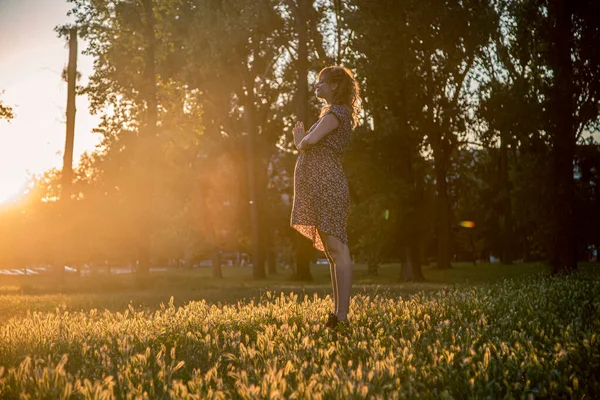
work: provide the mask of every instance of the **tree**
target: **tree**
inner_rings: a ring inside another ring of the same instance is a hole
[[[209,118],[209,128],[233,136],[244,133],[247,146],[248,195],[249,215],[251,219],[253,268],[254,278],[265,277],[264,260],[266,227],[259,225],[263,220],[266,177],[265,143],[270,132],[268,128],[269,110],[276,99],[269,88],[275,83],[271,78],[274,72],[274,64],[278,58],[282,38],[275,33],[282,27],[281,17],[277,12],[273,1],[255,2],[202,2],[199,11],[194,14],[192,27],[187,35],[187,46],[195,73],[187,79],[191,86],[202,91],[204,101],[210,105],[207,109],[214,118]]]
[[[151,257],[151,244],[160,230],[158,213],[152,208],[156,197],[170,191],[157,190],[155,164],[164,164],[169,156],[178,157],[182,154],[197,154],[197,137],[201,132],[201,111],[197,105],[197,95],[188,91],[171,77],[184,67],[170,64],[175,50],[169,39],[170,22],[178,17],[171,8],[172,2],[146,1],[142,3],[130,1],[118,2],[107,1],[97,2],[73,0],[74,6],[71,12],[82,35],[90,44],[85,53],[94,57],[95,69],[88,85],[81,90],[90,97],[92,113],[101,113],[102,121],[97,130],[103,137],[101,156],[95,161],[107,188],[104,194],[110,198],[114,213],[125,212],[120,224],[135,227],[137,234],[126,228],[127,236],[123,242],[129,244],[130,248],[138,248],[139,252],[129,256],[140,261],[140,272],[147,271]],[[166,151],[173,142],[182,147],[178,153]],[[56,28],[61,35],[66,35],[70,26]],[[167,133],[157,135],[158,124]],[[157,36],[168,40],[156,41]],[[112,232],[120,237],[121,232]],[[176,113],[179,118],[171,118]]]
[[[552,142],[552,166],[554,182],[554,199],[552,212],[553,218],[552,242],[550,258],[553,273],[573,272],[577,267],[576,229],[574,202],[575,196],[575,186],[573,176],[573,166],[576,142],[575,109],[576,104],[575,89],[573,84],[574,66],[571,59],[574,46],[574,32],[572,3],[564,0],[550,0],[548,6],[548,16],[551,26],[550,40],[556,45],[549,58],[549,65],[553,73],[552,89],[550,95],[551,124],[550,131]]]
[[[575,189],[573,164],[576,144],[582,140],[582,133],[598,127],[598,76],[600,61],[598,47],[600,40],[598,22],[590,16],[599,10],[597,2],[589,1],[567,2],[550,0],[541,2],[530,1],[514,4],[507,2],[505,7],[509,15],[505,36],[496,40],[497,52],[502,65],[507,72],[511,95],[508,102],[529,112],[512,114],[512,120],[506,116],[498,118],[513,126],[511,135],[519,144],[519,164],[533,150],[540,154],[536,164],[544,163],[548,159],[549,179],[541,179],[538,174],[531,183],[539,182],[546,187],[541,190],[549,200],[547,217],[536,215],[536,222],[550,221],[547,228],[548,234],[543,241],[554,273],[570,272],[576,268],[577,256],[576,246]]]
[[[549,179],[547,164],[549,145],[544,113],[548,83],[547,70],[540,55],[541,46],[540,33],[544,31],[534,2],[509,2],[500,1],[495,4],[501,22],[492,34],[492,40],[486,48],[482,58],[477,112],[478,128],[474,130],[480,142],[489,152],[493,174],[484,179],[495,184],[488,186],[487,201],[492,211],[487,220],[488,248],[496,255],[500,255],[502,262],[509,264],[517,254],[527,260],[544,258],[546,252],[549,215],[549,196],[545,187]],[[491,226],[498,233],[492,233]]]
[[[425,146],[429,149],[433,161],[436,189],[436,231],[438,244],[437,261],[439,268],[450,267],[450,232],[451,206],[448,196],[448,179],[451,158],[467,131],[469,103],[469,85],[474,66],[496,20],[495,13],[488,2],[454,2],[432,3],[414,2],[400,6],[393,2],[370,2],[357,0],[350,3],[355,9],[352,26],[356,36],[352,43],[357,53],[356,60],[365,78],[365,100],[377,134],[375,141],[380,141],[379,154],[383,155],[381,162],[390,163],[391,175],[397,180],[389,180],[391,190],[400,190],[399,180],[408,192],[409,207],[400,207],[408,213],[398,220],[404,225],[398,232],[413,232],[404,236],[405,253],[415,255],[407,265],[414,265],[414,273],[404,275],[408,279],[420,279],[419,243],[418,234],[423,213],[425,169],[418,166]],[[402,157],[390,153],[392,149],[401,151]],[[387,153],[381,149],[390,149]]]
[[[312,1],[306,0],[287,1],[288,6],[294,18],[294,30],[297,36],[297,49],[295,62],[296,80],[296,86],[295,101],[296,105],[295,114],[298,121],[302,121],[307,127],[311,125],[309,114],[308,78],[309,70],[308,40],[309,23],[309,10],[312,9]],[[314,251],[311,243],[306,240],[300,233],[294,231],[294,243],[296,264],[295,279],[302,280],[311,281],[312,277],[310,269],[310,262]]]
[[[68,90],[66,120],[67,118],[66,131],[65,150],[63,158],[62,183],[62,193],[61,197],[66,200],[70,200],[71,193],[70,189],[72,178],[73,148],[74,144],[75,122],[76,109],[75,105],[77,70],[77,28],[72,28],[69,32],[69,62],[67,70],[67,78]]]

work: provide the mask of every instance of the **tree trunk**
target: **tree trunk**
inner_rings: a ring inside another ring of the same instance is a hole
[[[405,246],[406,262],[402,267],[401,274],[401,280],[408,281],[424,281],[424,277],[422,271],[421,247],[422,229],[420,225],[422,218],[424,199],[424,191],[422,181],[418,181],[415,176],[415,171],[413,163],[413,155],[411,151],[416,146],[412,146],[410,139],[405,146],[405,166],[407,175],[407,182],[411,189],[411,193],[410,200],[412,209],[407,216],[405,223],[407,229],[402,233],[406,244]]]
[[[305,281],[312,281],[313,279],[310,268],[310,264],[314,251],[311,242],[297,231],[293,235],[295,255],[295,274],[293,278],[294,280]]]
[[[298,0],[295,19],[298,36],[298,58],[297,62],[298,80],[298,89],[296,101],[297,113],[298,120],[303,122],[305,127],[309,127],[308,120],[308,41],[307,30],[308,0]],[[313,281],[310,269],[310,262],[313,251],[309,241],[297,232],[294,232],[296,273],[295,279],[300,280]]]
[[[206,240],[210,245],[210,256],[212,263],[212,278],[219,279],[223,278],[221,264],[221,258],[219,245],[219,241],[213,218],[207,216],[215,214],[209,210],[207,202],[207,194],[209,185],[206,179],[202,175],[198,180],[199,190],[197,193],[198,203],[195,211],[201,216],[204,236]],[[187,265],[192,266],[192,255],[193,251],[188,247],[185,252],[186,262]]]
[[[511,196],[510,183],[508,173],[508,146],[506,138],[506,133],[503,133],[501,138],[500,157],[500,172],[502,189],[502,207],[504,220],[504,224],[502,232],[502,251],[501,260],[503,264],[510,265],[513,263],[514,253],[513,226],[512,215]]]
[[[573,68],[571,59],[573,38],[570,1],[564,0],[552,0],[549,5],[549,17],[553,24],[553,28],[555,48],[551,63],[555,78],[550,108],[552,125],[552,141],[554,190],[553,225],[550,263],[554,274],[561,274],[573,272],[577,269],[577,257],[575,212],[574,208],[575,200],[575,185],[573,175],[573,167],[576,139],[574,126],[574,102],[572,76]]]
[[[404,254],[404,261],[401,266],[400,281],[421,282],[425,280],[422,271],[421,264],[420,251],[418,243],[416,240],[410,239],[409,241],[409,245],[405,247]]]
[[[69,61],[67,71],[68,88],[67,99],[66,122],[66,133],[65,150],[63,158],[62,181],[62,188],[61,198],[64,200],[69,200],[71,195],[71,185],[73,172],[72,168],[73,158],[75,120],[76,110],[76,85],[77,63],[77,29],[73,27],[70,31],[69,44]]]
[[[146,43],[145,60],[145,82],[146,120],[143,126],[141,141],[143,154],[142,159],[148,164],[141,172],[141,179],[144,184],[141,211],[141,220],[139,224],[141,231],[140,237],[139,260],[137,271],[138,284],[143,286],[143,277],[149,274],[151,259],[150,253],[153,224],[152,208],[154,185],[152,166],[154,162],[154,139],[156,135],[157,117],[158,112],[157,105],[155,60],[155,40],[154,27],[153,0],[144,0],[145,28],[144,34]]]
[[[419,231],[417,213],[413,211],[410,215],[408,215],[406,224],[407,230],[404,235],[406,239],[403,251],[403,262],[401,266],[400,277],[400,281],[425,281],[422,271],[422,264],[420,244],[420,236],[417,232]]]
[[[72,166],[73,160],[74,136],[76,108],[76,85],[77,63],[77,29],[73,27],[70,31],[69,42],[69,61],[67,69],[67,83],[68,87],[67,98],[66,123],[66,131],[65,150],[63,158],[61,200],[59,216],[59,223],[65,224],[69,215],[69,204],[71,200],[71,188],[73,172]],[[64,259],[65,251],[61,251],[60,263],[57,267],[61,283],[64,283],[65,267]],[[61,234],[62,247],[66,249],[70,240],[68,232]]]
[[[246,141],[247,147],[247,156],[250,214],[252,238],[252,253],[253,275],[253,279],[264,279],[266,276],[264,265],[264,259],[262,256],[262,250],[260,233],[259,210],[258,199],[256,195],[256,129],[255,122],[256,118],[254,88],[254,80],[251,71],[246,71],[245,88],[246,86],[246,102],[244,111],[246,119],[247,135]]]
[[[271,200],[268,191],[269,182],[268,169],[269,161],[273,155],[272,149],[272,145],[259,137],[258,146],[260,151],[256,152],[258,159],[257,168],[258,174],[256,180],[256,189],[255,193],[258,201],[259,206],[258,210],[261,217],[260,231],[261,253],[260,257],[268,274],[276,274],[276,268],[273,245],[276,223],[272,215],[270,207]],[[264,120],[260,122],[264,125],[268,122]]]
[[[445,160],[445,155],[438,153],[435,157],[436,186],[437,190],[436,199],[437,234],[438,238],[437,268],[442,269],[447,269],[451,268],[450,242],[450,228],[449,203],[447,189],[447,166]]]
[[[264,215],[263,222],[263,233],[262,237],[263,247],[263,252],[266,265],[267,273],[271,275],[277,274],[277,270],[276,255],[274,247],[275,234],[275,222],[271,216],[268,209],[264,209],[267,205],[267,201],[262,201],[263,208],[260,215]],[[264,187],[267,187],[266,181]]]

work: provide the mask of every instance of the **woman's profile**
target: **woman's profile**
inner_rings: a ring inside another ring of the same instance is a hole
[[[299,151],[294,174],[294,197],[291,218],[291,226],[313,242],[314,247],[324,252],[329,262],[333,289],[334,309],[324,326],[334,329],[340,322],[347,323],[349,309],[352,274],[352,262],[349,251],[346,224],[350,202],[348,184],[342,165],[342,155],[352,136],[352,129],[356,126],[360,100],[358,85],[351,71],[343,66],[333,66],[322,69],[318,76],[318,82],[314,85],[316,97],[326,101],[326,105],[322,108],[319,119],[306,133],[302,122],[298,121],[293,129],[294,143]]]

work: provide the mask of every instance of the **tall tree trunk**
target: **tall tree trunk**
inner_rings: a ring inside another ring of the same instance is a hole
[[[408,138],[405,146],[405,154],[404,159],[407,179],[407,183],[411,189],[410,198],[410,205],[411,209],[408,214],[405,221],[406,229],[403,233],[405,244],[405,262],[402,266],[400,279],[404,281],[424,281],[424,277],[422,271],[422,262],[420,249],[422,228],[420,226],[421,217],[424,201],[424,195],[422,182],[416,180],[414,166],[413,164],[412,149],[416,147],[411,145],[411,138]]]
[[[414,239],[410,237],[409,244],[405,247],[404,256],[404,261],[401,266],[400,281],[421,282],[425,280],[422,271],[419,243]]]
[[[450,224],[449,205],[447,183],[447,164],[445,161],[446,157],[440,148],[438,154],[434,154],[435,160],[436,187],[437,191],[436,198],[436,212],[438,243],[437,260],[437,268],[442,269],[447,269],[451,268],[450,242]]]
[[[401,266],[400,281],[424,281],[422,266],[420,235],[417,232],[421,229],[418,225],[417,212],[412,212],[408,217],[407,227],[410,230],[406,236],[406,243],[404,247],[404,261]],[[411,234],[412,231],[415,234]]]
[[[303,122],[306,127],[309,127],[308,118],[308,48],[307,19],[309,4],[309,0],[298,0],[297,5],[295,18],[298,37],[298,58],[297,62],[298,80],[298,89],[296,101],[297,113],[298,120]],[[313,280],[310,269],[310,262],[313,251],[309,241],[299,233],[294,231],[295,252],[296,260],[296,280]]]
[[[137,270],[138,285],[143,285],[143,277],[149,274],[151,258],[150,254],[152,234],[154,226],[152,213],[154,189],[153,167],[155,150],[154,141],[156,136],[157,118],[158,113],[157,106],[155,59],[155,45],[153,0],[144,0],[143,4],[145,19],[144,35],[146,44],[145,55],[145,82],[146,120],[143,125],[141,141],[143,154],[142,158],[147,164],[141,173],[141,179],[144,183],[143,187],[144,195],[142,199],[142,216],[139,227],[141,229],[139,255],[139,262]]]
[[[205,227],[204,231],[205,238],[210,245],[210,256],[212,263],[212,277],[215,279],[219,279],[223,278],[221,264],[221,257],[218,237],[212,217],[206,217],[214,214],[209,208],[207,202],[208,183],[206,179],[200,178],[198,182],[200,188],[202,188],[198,193],[198,204],[196,211],[201,215],[202,221]],[[191,259],[191,253],[186,257]]]
[[[260,228],[261,258],[268,274],[277,274],[273,246],[276,226],[276,222],[273,217],[271,212],[270,205],[271,200],[268,192],[269,180],[269,176],[268,172],[269,166],[269,162],[274,154],[272,150],[273,146],[262,138],[260,136],[257,143],[260,150],[256,153],[258,157],[257,170],[259,172],[256,179],[256,195],[258,199],[260,220],[261,221]],[[263,126],[267,123],[266,119],[262,121]]]
[[[507,133],[502,133],[500,152],[500,171],[502,190],[502,211],[504,219],[504,224],[502,232],[502,253],[501,260],[503,264],[508,265],[513,263],[514,251],[513,228],[510,183],[508,173],[508,146],[506,137]]]
[[[569,273],[577,269],[577,256],[575,212],[574,208],[575,200],[575,186],[573,174],[573,166],[576,141],[574,119],[573,72],[572,59],[573,34],[571,2],[567,0],[552,0],[549,5],[549,17],[553,24],[554,52],[551,62],[554,78],[554,84],[551,102],[552,142],[554,190],[553,225],[550,263],[554,274]]]
[[[66,131],[65,150],[63,160],[61,194],[61,200],[59,216],[59,221],[64,227],[69,217],[69,204],[71,200],[71,188],[73,172],[72,166],[73,162],[73,154],[75,127],[76,105],[77,44],[77,28],[71,28],[69,34],[69,61],[67,69],[67,84],[68,88],[67,97],[66,122]],[[64,283],[65,268],[64,249],[59,256],[59,264],[57,267],[59,275],[60,283]],[[63,235],[61,248],[66,248],[67,244],[70,239],[67,231],[67,234]]]
[[[71,195],[71,187],[73,171],[72,169],[73,157],[75,126],[76,104],[76,85],[77,63],[77,28],[70,29],[69,44],[69,61],[67,71],[68,90],[67,97],[66,124],[66,133],[65,150],[63,158],[62,181],[62,188],[61,198],[64,200],[69,200]]]
[[[431,61],[429,57],[425,57],[425,68],[428,72],[426,76],[426,104],[427,108],[426,115],[427,126],[429,130],[428,136],[433,152],[436,181],[436,230],[438,242],[437,259],[437,269],[447,269],[451,268],[450,250],[450,228],[449,207],[447,183],[447,173],[449,153],[449,147],[443,135],[444,131],[440,127],[439,117],[434,116],[433,94],[435,93]]]
[[[246,73],[245,85],[246,89],[246,102],[244,110],[246,120],[247,134],[246,142],[247,146],[247,157],[250,213],[252,237],[252,253],[253,275],[253,279],[264,279],[266,276],[264,265],[263,250],[261,244],[259,214],[259,209],[256,185],[256,128],[255,124],[256,118],[254,88],[254,77],[249,69]]]

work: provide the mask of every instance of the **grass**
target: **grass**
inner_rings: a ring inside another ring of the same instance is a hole
[[[291,271],[281,270],[263,280],[253,280],[251,268],[223,267],[224,280],[213,279],[209,268],[190,270],[176,270],[152,274],[146,281],[144,289],[139,289],[132,275],[67,276],[62,282],[47,276],[2,276],[0,280],[0,324],[12,317],[23,317],[34,311],[49,312],[60,306],[73,311],[97,308],[120,312],[131,305],[138,309],[157,310],[161,303],[167,304],[172,296],[176,306],[182,306],[190,301],[203,299],[214,303],[233,304],[239,301],[258,300],[266,291],[324,296],[332,292],[328,265],[312,265],[311,269],[314,280],[310,282],[298,282],[291,279]],[[438,290],[456,285],[489,283],[508,278],[525,278],[548,273],[545,265],[538,263],[505,266],[498,264],[483,264],[457,263],[451,270],[439,270],[429,266],[422,268],[427,282],[411,283],[398,282],[399,264],[385,264],[380,267],[378,276],[369,276],[365,265],[359,264],[354,266],[353,293],[374,294],[385,292],[387,296],[395,297],[410,295],[423,291]],[[582,265],[584,271],[595,271],[596,265]]]
[[[314,282],[303,284],[291,281],[285,271],[261,281],[249,280],[251,270],[224,268],[225,280],[211,280],[208,270],[181,271],[152,275],[144,290],[135,289],[135,282],[129,276],[73,278],[65,281],[60,294],[49,278],[37,277],[23,281],[3,282],[0,309],[0,398],[180,398],[184,399],[341,398],[598,398],[600,389],[600,275],[597,263],[581,265],[579,274],[567,277],[549,277],[544,265],[457,264],[452,270],[423,269],[427,283],[397,283],[398,265],[384,265],[377,277],[367,276],[365,266],[357,265],[351,308],[352,326],[339,332],[322,331],[322,323],[332,306],[327,265],[313,265]],[[37,294],[21,294],[21,283]]]

